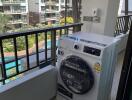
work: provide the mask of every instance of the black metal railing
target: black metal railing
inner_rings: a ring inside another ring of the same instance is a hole
[[[56,37],[58,33],[56,32],[59,32],[59,36],[63,35],[64,34],[66,35],[71,33],[76,32],[81,30],[82,23],[74,23],[76,24],[72,24],[58,27],[54,27],[42,29],[34,30],[29,30],[25,32],[12,33],[0,36],[0,56],[1,60],[0,65],[0,83],[5,84],[7,79],[9,79],[16,76],[20,74],[22,74],[36,68],[39,68],[44,67],[51,64],[54,65],[55,65],[56,61],[56,47],[57,49],[56,42]],[[14,58],[10,60],[5,60],[4,42],[3,41],[8,39],[12,39],[12,41],[14,52]],[[25,48],[25,55],[21,56],[18,55],[18,43],[17,38],[19,38],[20,37],[24,37],[23,40],[24,40]],[[29,39],[28,37],[32,35],[36,36],[35,37],[35,52],[30,53],[29,50]],[[44,37],[44,48],[40,50],[39,47],[39,37],[38,39],[39,34],[43,35]],[[20,60],[23,59],[27,62],[26,63],[25,68],[22,70],[20,70],[20,65],[19,60]],[[49,32],[51,33],[50,36],[51,36],[50,41],[51,39],[51,46],[49,49],[47,45],[48,36]],[[7,75],[7,70],[13,69],[11,68],[15,68],[15,73],[11,75]],[[6,65],[13,62],[14,63],[15,63],[14,67],[9,68],[5,68],[7,67]],[[33,62],[37,64],[36,65],[32,64],[31,65],[31,61],[35,61]],[[40,60],[41,57],[43,57],[44,58]],[[31,56],[34,56],[32,59]],[[36,60],[33,60],[34,59]]]
[[[117,19],[115,30],[115,36],[120,34],[121,33],[125,34],[130,28],[132,21],[132,15],[127,15],[125,16],[119,16]]]

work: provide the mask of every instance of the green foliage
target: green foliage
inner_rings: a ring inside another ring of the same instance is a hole
[[[72,17],[66,17],[66,23],[71,24],[74,22]],[[60,24],[63,25],[65,24],[65,18],[61,18],[60,20]]]
[[[3,41],[4,51],[5,52],[14,52],[14,47],[13,40],[11,39],[7,39]],[[17,40],[17,51],[21,51],[26,49],[25,44],[25,37],[19,37],[15,40]],[[35,35],[29,35],[28,38],[28,42],[29,48],[33,47],[33,46],[35,43]],[[44,40],[44,34],[40,33],[42,34],[38,34],[38,40],[39,42]]]
[[[9,27],[8,28],[7,24],[11,17],[6,15],[2,13],[0,13],[0,33],[2,34],[6,32]]]
[[[18,51],[25,50],[25,38],[23,37],[18,37],[17,40],[17,49]]]
[[[27,25],[18,29],[16,29],[8,31],[9,32],[20,32],[28,30],[41,29],[39,28],[44,28],[48,27],[42,24],[41,26],[41,24],[37,24],[36,26]],[[14,48],[13,39],[7,39],[3,41],[4,48],[4,52],[14,52]],[[24,36],[22,37],[18,37],[16,38],[17,42],[17,51],[21,51],[26,49],[25,44],[25,37]],[[32,48],[35,44],[35,35],[28,35],[28,42],[29,48]],[[44,38],[44,33],[39,33],[38,35],[38,39],[39,43],[40,41],[44,41],[45,37]],[[51,32],[47,32],[47,38],[48,40],[51,39]],[[58,29],[57,34],[58,36],[60,31]]]

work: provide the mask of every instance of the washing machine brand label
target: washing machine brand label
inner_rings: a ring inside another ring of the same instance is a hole
[[[98,63],[98,62],[94,64],[94,70],[99,73],[99,71],[100,73],[102,69],[100,63]]]

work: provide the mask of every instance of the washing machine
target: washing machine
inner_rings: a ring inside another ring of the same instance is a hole
[[[110,95],[114,73],[116,60],[117,56],[116,48],[118,43],[118,39],[115,40],[113,37],[109,37],[101,35],[98,35],[94,33],[83,33],[79,32],[72,35],[64,36],[60,38],[57,53],[58,61],[57,59],[58,79],[58,83],[57,100],[108,100],[110,99]]]

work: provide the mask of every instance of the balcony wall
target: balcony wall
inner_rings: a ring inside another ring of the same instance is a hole
[[[2,88],[1,86],[0,93],[0,99],[3,100],[49,100],[53,98],[56,94],[57,76],[57,72],[55,68],[56,67],[51,66],[47,66],[49,67],[46,67],[40,70],[35,71],[27,75],[26,75],[20,79],[18,79],[10,83],[5,85]]]
[[[82,0],[82,21],[84,24],[82,28],[82,31],[87,32],[93,32],[106,35],[110,36],[114,36],[113,35],[115,29],[115,25],[118,12],[119,2],[119,0],[99,0],[101,1],[95,0]],[[83,17],[86,16],[92,17],[93,15],[93,10],[95,9],[97,8],[99,9],[98,14],[99,18],[100,16],[100,20],[99,22],[87,21],[83,21]]]

